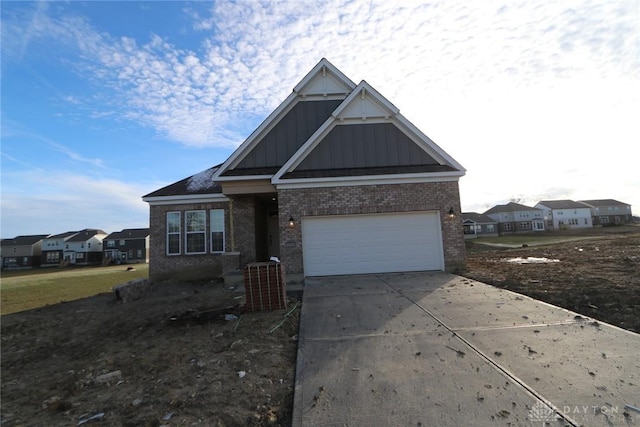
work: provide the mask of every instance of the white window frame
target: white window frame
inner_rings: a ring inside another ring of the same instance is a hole
[[[181,223],[181,211],[171,211],[166,213],[166,253],[168,256],[181,255],[181,244],[182,240],[181,233],[182,228]],[[178,252],[170,252],[169,250],[170,246],[169,242],[170,236],[175,236],[176,234],[178,237]],[[177,222],[178,230],[170,231],[169,224],[169,216],[177,214]]]
[[[226,245],[225,220],[225,214],[224,209],[211,209],[210,212],[210,249],[211,253],[224,253]],[[222,232],[222,250],[214,250],[213,245],[214,243],[213,234],[215,231],[217,233]],[[220,225],[220,219],[218,216],[220,213],[222,216]]]
[[[195,254],[203,254],[207,253],[207,241],[206,237],[207,231],[206,222],[206,210],[189,210],[185,212],[185,224],[185,253],[190,255]],[[189,236],[194,236],[200,234],[202,235],[203,241],[202,251],[194,251],[190,250],[189,245]],[[202,229],[194,230],[189,231],[191,226],[190,221],[190,216],[193,214],[202,215]]]

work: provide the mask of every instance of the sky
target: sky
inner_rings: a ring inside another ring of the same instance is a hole
[[[401,113],[468,170],[460,180],[462,211],[483,212],[495,205],[515,201],[531,206],[543,199],[614,199],[631,204],[634,214],[640,214],[640,0],[389,1],[385,0],[227,0],[211,2],[133,1],[1,2],[1,238],[95,228],[110,232],[148,226],[148,207],[141,196],[223,162],[324,56],[354,82],[365,80],[400,109]]]

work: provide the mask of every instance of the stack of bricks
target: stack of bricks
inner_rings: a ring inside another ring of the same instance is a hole
[[[284,273],[281,263],[271,262],[255,262],[247,265],[244,270],[244,281],[246,300],[245,309],[250,312],[282,309],[286,309],[287,302]]]

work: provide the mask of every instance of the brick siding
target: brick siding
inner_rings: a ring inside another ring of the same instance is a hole
[[[439,211],[442,229],[445,268],[447,272],[464,269],[466,265],[466,253],[463,232],[458,182],[449,182],[335,187],[279,190],[278,195],[280,218],[280,234],[281,258],[288,274],[303,274],[301,218],[310,216],[345,215],[420,211]],[[291,215],[297,220],[297,226],[290,228],[287,221]],[[452,219],[448,215],[451,207],[457,215]]]
[[[227,272],[240,268],[240,258],[238,253],[232,252],[232,244],[230,228],[229,202],[216,202],[214,203],[202,203],[158,206],[154,205],[150,206],[150,245],[149,276],[151,283],[169,279],[186,280],[215,279]],[[207,214],[206,218],[207,254],[184,254],[184,212],[189,210],[205,210]],[[210,220],[209,213],[210,209],[225,209],[225,254],[215,254],[209,253],[210,237]],[[182,234],[181,239],[182,253],[178,255],[166,255],[166,212],[181,211],[181,226]]]

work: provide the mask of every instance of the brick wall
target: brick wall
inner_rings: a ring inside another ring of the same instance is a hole
[[[149,260],[149,276],[151,283],[169,279],[186,280],[213,279],[219,277],[224,273],[240,268],[240,257],[238,253],[232,251],[232,235],[230,231],[231,221],[229,211],[229,202],[216,202],[214,203],[202,203],[156,206],[150,206],[150,237]],[[225,209],[225,254],[184,254],[184,212],[188,210],[205,210],[207,214],[206,222],[207,242],[207,251],[209,251],[210,240],[210,222],[209,213],[210,209]],[[178,255],[166,255],[166,212],[178,211],[182,213],[181,219],[182,225],[182,253]]]
[[[280,234],[281,256],[287,273],[296,274],[303,273],[302,246],[302,239],[300,223],[302,217],[309,216],[344,215],[420,211],[439,211],[442,229],[445,269],[450,272],[465,268],[466,262],[466,252],[463,234],[458,181],[429,183],[335,187],[279,190],[278,195],[280,218]],[[295,217],[297,224],[292,228],[288,226],[289,216]],[[451,207],[457,215],[452,220],[448,214]]]

